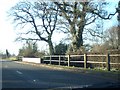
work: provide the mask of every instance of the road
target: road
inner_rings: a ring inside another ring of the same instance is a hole
[[[27,64],[18,63],[13,61],[8,61],[4,60],[3,62],[2,60],[2,88],[26,88],[43,89],[52,89],[65,88],[69,88],[71,90],[71,88],[77,89],[78,88],[93,88],[97,87],[97,88],[112,87],[110,86],[114,87],[118,87],[118,77],[114,77],[114,79],[106,78],[103,76],[92,75],[91,73],[81,73],[73,72],[62,70],[57,70],[44,67],[39,67]]]

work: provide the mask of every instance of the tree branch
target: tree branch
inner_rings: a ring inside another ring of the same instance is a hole
[[[110,16],[114,16],[117,12],[118,11],[114,12],[116,13],[110,14],[106,17],[104,17],[101,15],[100,15],[99,11],[98,13],[91,9],[89,12],[91,12],[91,13],[96,15],[101,18],[105,20],[113,18]]]
[[[65,8],[64,10],[62,6],[61,8],[61,5],[57,2],[53,2],[62,10],[62,14],[63,12],[65,16],[69,23],[70,25],[72,21],[71,21],[69,16],[67,14],[65,10]]]
[[[96,32],[95,31],[91,29],[88,29],[84,28],[93,36],[97,36],[95,37],[104,38],[100,35],[95,33],[98,33]],[[94,34],[93,35],[93,33],[94,33]]]
[[[93,17],[95,18],[91,21],[85,24],[86,25],[88,25],[94,22],[96,22],[94,21],[98,18],[97,17]]]

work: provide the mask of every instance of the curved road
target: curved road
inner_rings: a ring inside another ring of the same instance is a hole
[[[75,89],[82,88],[104,88],[109,87],[113,88],[114,87],[118,88],[120,84],[119,80],[118,79],[118,75],[111,79],[112,78],[106,78],[102,75],[97,76],[97,74],[87,73],[73,72],[62,70],[57,70],[44,67],[39,67],[27,64],[18,63],[13,61],[7,61],[3,60],[2,63],[2,67],[0,67],[2,70],[2,86],[3,90],[6,88],[19,88],[23,89],[24,88],[44,89],[48,89],[52,90],[57,89],[66,89],[66,88],[71,90],[71,88],[75,90]]]

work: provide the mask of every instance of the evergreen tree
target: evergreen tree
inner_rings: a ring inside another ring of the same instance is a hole
[[[64,54],[66,53],[68,45],[61,43],[59,43],[59,44],[55,46],[55,54],[59,55]]]
[[[6,58],[9,58],[10,56],[10,54],[6,48]]]

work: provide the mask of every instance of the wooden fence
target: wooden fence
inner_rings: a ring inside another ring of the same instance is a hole
[[[74,65],[76,63],[75,67],[76,65],[80,65],[86,69],[87,68],[93,66],[93,64],[100,64],[104,67],[107,68],[108,71],[111,71],[109,70],[113,67],[111,66],[116,66],[115,69],[116,67],[119,71],[120,67],[120,54],[116,54],[110,55],[111,54],[101,55],[96,55],[98,54],[94,55],[90,55],[85,54],[81,55],[54,55],[44,56],[43,61],[45,63],[53,64],[57,63],[58,65],[62,65],[63,63],[67,65],[68,66]]]

